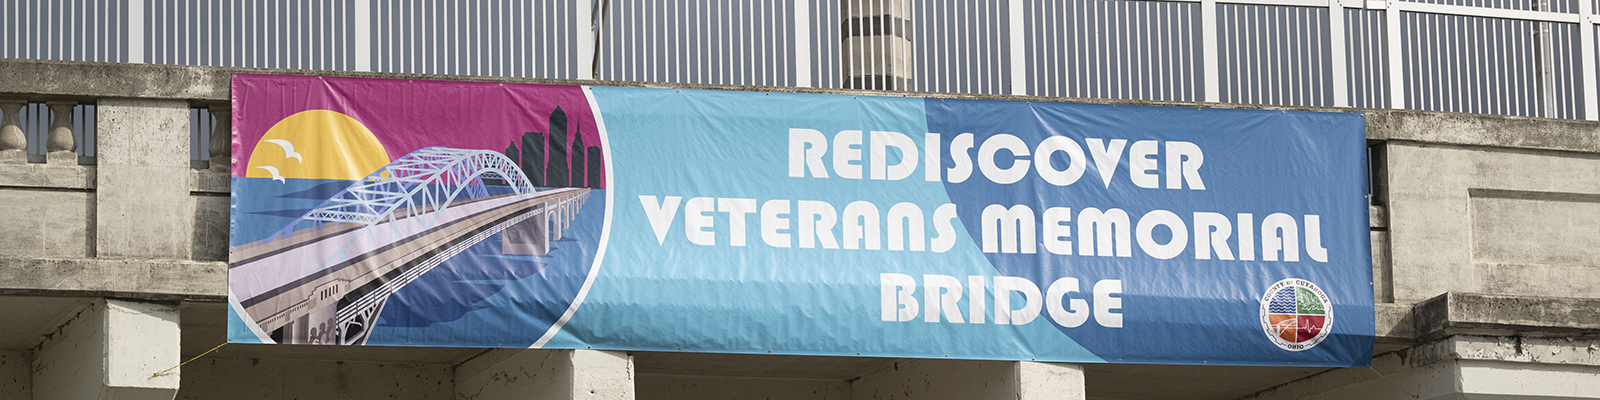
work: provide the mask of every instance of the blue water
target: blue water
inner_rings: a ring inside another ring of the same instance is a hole
[[[372,345],[451,346],[484,347],[490,346],[526,347],[538,340],[568,308],[587,278],[598,248],[606,210],[604,190],[594,190],[561,240],[552,242],[552,251],[546,256],[505,255],[500,253],[500,234],[493,235],[426,273],[391,296],[368,343]]]

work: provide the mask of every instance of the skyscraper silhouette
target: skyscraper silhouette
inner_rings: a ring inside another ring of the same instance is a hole
[[[524,173],[528,178],[533,186],[546,186],[545,173],[545,154],[546,140],[542,133],[534,132],[526,132],[522,137],[522,151],[521,166]]]
[[[571,181],[571,186],[578,187],[587,187],[586,182],[584,179],[586,166],[585,159],[586,149],[583,142],[581,131],[581,125],[574,125],[574,139],[572,148]]]
[[[598,189],[603,187],[603,161],[601,157],[602,149],[598,146],[588,147],[587,164],[587,173],[588,187]]]
[[[553,187],[565,187],[569,186],[571,175],[570,171],[567,123],[567,117],[563,110],[558,106],[551,114],[549,122],[549,154],[547,166],[546,186]]]
[[[521,159],[520,153],[516,141],[512,141],[506,149],[504,154],[520,169]],[[512,179],[505,179],[505,184],[512,184]],[[530,183],[532,178],[529,176]],[[524,169],[524,175],[527,175]]]

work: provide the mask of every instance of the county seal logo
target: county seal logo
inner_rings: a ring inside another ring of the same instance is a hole
[[[1302,351],[1314,347],[1328,336],[1333,317],[1331,303],[1323,291],[1313,283],[1300,279],[1284,279],[1271,285],[1260,300],[1260,321],[1266,335],[1276,346],[1289,351]]]

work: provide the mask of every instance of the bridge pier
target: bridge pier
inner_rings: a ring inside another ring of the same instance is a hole
[[[152,375],[180,363],[179,344],[180,340],[179,307],[175,305],[108,299],[95,301],[59,327],[58,331],[41,344],[33,364],[33,399],[173,399],[180,384],[179,369],[157,376]]]
[[[457,397],[485,400],[519,399],[536,398],[543,399],[626,400],[635,398],[635,380],[633,358],[628,352],[585,350],[495,349],[458,366],[455,372],[455,389]]]
[[[501,236],[502,254],[513,255],[529,255],[542,256],[548,254],[550,250],[550,225],[551,211],[545,206],[539,206],[535,216],[524,221],[513,225],[503,231]]]

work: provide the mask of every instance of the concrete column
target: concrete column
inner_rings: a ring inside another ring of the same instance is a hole
[[[1082,365],[1030,362],[1016,362],[1016,369],[1019,382],[1017,399],[1024,400],[1067,399],[1080,400],[1086,398],[1084,371]]]
[[[77,156],[76,152],[77,144],[73,135],[71,113],[77,104],[73,102],[50,102],[46,105],[51,110],[52,120],[46,143],[46,163],[51,164],[77,165]]]
[[[180,335],[178,306],[172,305],[107,299],[93,303],[71,319],[43,343],[33,362],[33,398],[71,400],[119,399],[174,399],[180,379],[177,369],[157,377],[153,374],[176,365],[180,362]]]
[[[1036,400],[1053,399],[1080,400],[1085,398],[1083,368],[1077,365],[1028,362],[951,360],[912,360],[898,362],[889,368],[864,375],[853,382],[850,390],[852,399],[961,399]]]
[[[0,103],[0,163],[15,164],[27,163],[26,151],[27,139],[20,126],[19,111],[27,105],[25,101],[5,101]]]
[[[909,90],[913,79],[914,53],[909,39],[910,27],[910,0],[845,0],[840,3],[842,21],[841,28],[844,78],[848,88],[880,90]]]
[[[0,350],[0,399],[33,399],[32,392],[32,375],[30,365],[31,356],[27,351],[9,350]]]
[[[463,400],[559,399],[580,400],[625,400],[635,398],[634,375],[632,356],[624,352],[580,350],[495,349],[456,367],[456,399]]]
[[[193,214],[190,209],[189,114],[187,102],[181,101],[116,99],[100,99],[97,109],[97,133],[96,250],[100,257],[191,258],[192,222]]]
[[[219,106],[212,106],[208,110],[215,117],[215,121],[210,139],[210,146],[208,150],[210,161],[209,168],[214,171],[221,171],[231,173],[231,150],[232,146],[231,123],[231,108]]]

